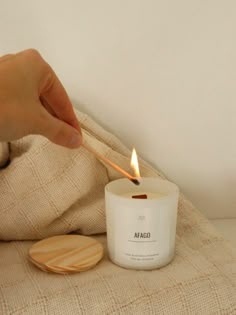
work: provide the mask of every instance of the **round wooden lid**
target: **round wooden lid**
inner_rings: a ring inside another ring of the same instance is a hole
[[[66,273],[73,273],[85,271],[93,267],[102,259],[103,255],[103,247],[101,243],[94,239],[90,237],[78,235],[59,235],[42,240],[36,243],[30,248],[29,253],[29,257],[30,261],[43,271],[59,273],[65,274]]]

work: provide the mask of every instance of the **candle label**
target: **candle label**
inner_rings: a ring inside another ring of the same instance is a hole
[[[134,234],[134,238],[150,238],[151,237],[151,233],[150,232],[146,233],[139,232],[135,232]]]
[[[113,231],[114,235],[114,245],[116,249],[116,253],[120,258],[122,257],[131,262],[129,263],[136,262],[141,264],[143,263],[147,264],[148,262],[152,263],[158,260],[159,258],[161,247],[161,230],[160,221],[161,211],[157,211],[157,209],[150,208],[146,208],[134,211],[128,211],[131,209],[123,209],[116,210],[115,221],[118,220],[122,223],[122,229],[116,227]]]

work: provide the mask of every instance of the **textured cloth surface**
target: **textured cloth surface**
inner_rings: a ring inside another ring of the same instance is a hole
[[[236,248],[236,218],[229,218],[227,219],[211,219],[210,221],[217,229],[223,236],[226,240],[229,240]]]
[[[104,165],[83,148],[71,151],[57,146],[38,136],[30,136],[11,144],[12,163],[5,169],[0,170],[0,239],[18,241],[0,242],[0,314],[109,314],[236,314],[236,251],[216,231],[204,216],[203,217],[181,193],[179,203],[175,259],[167,266],[159,270],[149,271],[126,270],[111,263],[107,256],[93,269],[80,274],[64,276],[44,273],[36,268],[27,260],[28,250],[33,241],[19,241],[38,239],[53,235],[79,231],[84,234],[93,234],[105,232],[104,185],[111,180],[121,177],[118,173]],[[86,141],[96,150],[116,162],[128,171],[129,167],[130,151],[118,140],[99,126],[86,115],[78,113]],[[143,161],[141,171],[142,176],[163,176]],[[106,245],[106,239],[103,235],[95,237]]]

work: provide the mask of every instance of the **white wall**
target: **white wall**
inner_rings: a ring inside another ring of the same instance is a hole
[[[92,1],[70,0],[64,1],[0,0],[0,54],[19,51],[29,47],[37,48],[57,72],[74,102],[115,133],[129,145],[135,146],[141,155],[160,168],[169,178],[177,183],[191,200],[205,213],[210,217],[236,217],[236,143],[235,139],[236,131],[235,119],[236,115],[236,21],[235,16],[236,4],[235,0],[197,0],[162,1],[154,0],[108,0]]]

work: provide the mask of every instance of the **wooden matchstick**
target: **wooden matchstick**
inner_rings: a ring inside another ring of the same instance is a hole
[[[134,183],[134,184],[139,185],[140,183],[136,178],[114,163],[104,156],[97,152],[91,147],[86,143],[82,143],[82,146],[97,157],[97,158],[101,160],[105,163],[109,165],[117,171],[124,175],[126,177]]]

